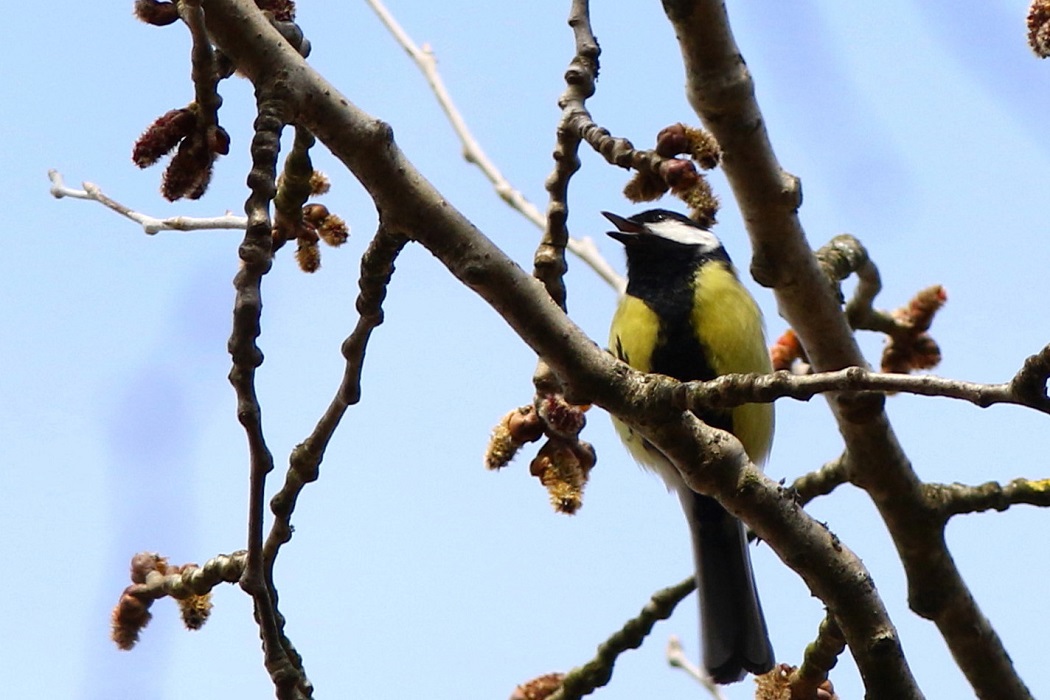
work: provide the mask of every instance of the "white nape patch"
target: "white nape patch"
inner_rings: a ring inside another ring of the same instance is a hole
[[[646,223],[645,228],[653,234],[668,240],[685,245],[698,246],[703,253],[713,252],[722,246],[718,238],[711,232],[682,222],[674,219],[665,219],[661,221]]]

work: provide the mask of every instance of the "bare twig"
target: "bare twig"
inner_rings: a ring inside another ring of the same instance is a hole
[[[199,0],[184,0],[178,3],[179,13],[189,30],[192,38],[191,61],[191,79],[194,86],[195,102],[198,107],[198,129],[205,134],[211,128],[218,125],[218,111],[223,101],[216,89],[221,79],[216,62],[216,56],[204,24],[204,17]]]
[[[681,669],[696,681],[710,693],[715,700],[726,700],[720,688],[703,669],[691,661],[685,653],[678,637],[671,634],[668,640],[666,651],[666,657],[670,666]]]
[[[380,0],[365,0],[423,74],[460,141],[465,159],[478,167],[492,184],[500,198],[517,211],[539,229],[546,228],[546,217],[518,190],[513,187],[489,158],[474,137],[447,90],[439,73],[433,51],[427,46],[419,47],[404,30]],[[604,260],[591,238],[570,238],[567,242],[567,248],[595,271],[598,275],[619,293],[626,287],[623,278]]]
[[[161,231],[187,231],[224,229],[244,230],[247,225],[247,218],[229,213],[219,217],[199,218],[178,216],[161,219],[135,211],[104,194],[98,186],[88,182],[82,183],[83,190],[72,189],[66,186],[61,175],[57,170],[52,169],[47,172],[51,183],[50,192],[57,200],[65,197],[95,201],[140,225],[146,234],[153,235]]]
[[[847,454],[843,455],[823,465],[820,469],[797,478],[792,484],[791,488],[800,505],[805,505],[817,497],[829,494],[837,487],[848,481],[848,471],[846,466]]]
[[[348,407],[360,400],[360,379],[367,343],[372,331],[383,322],[382,304],[394,269],[394,262],[408,240],[404,237],[380,228],[361,260],[360,292],[357,302],[357,309],[360,315],[356,327],[343,343],[342,350],[346,363],[342,383],[336,395],[310,435],[292,451],[284,484],[271,501],[271,509],[275,517],[264,547],[266,576],[272,581],[274,562],[281,546],[290,540],[292,535],[291,517],[298,497],[304,486],[318,478],[319,468],[329,441]]]
[[[568,127],[574,113],[578,110],[585,110],[585,101],[594,94],[599,68],[600,49],[591,29],[588,0],[573,0],[568,23],[573,30],[575,39],[575,53],[565,74],[566,89],[559,100],[562,113],[553,154],[555,165],[545,184],[549,197],[544,233],[534,257],[534,275],[543,282],[552,298],[561,308],[566,309],[566,291],[563,278],[566,270],[564,251],[569,240],[568,223],[568,185],[572,176],[580,167],[578,152],[581,137]]]
[[[584,108],[585,100],[594,93],[600,49],[591,30],[588,0],[573,0],[568,22],[574,33],[576,50],[565,75],[566,88],[559,101],[563,113],[558,127],[553,155],[555,166],[545,183],[549,198],[546,221],[542,237],[534,255],[533,275],[543,283],[549,295],[561,309],[567,310],[567,292],[564,280],[566,270],[565,249],[570,241],[568,226],[568,187],[570,179],[580,166],[578,152],[581,138],[567,126],[575,110]],[[589,470],[553,470],[575,474],[573,479],[549,478],[551,460],[544,460],[544,467],[537,470],[541,477],[559,511],[572,512],[581,504],[582,490]],[[564,401],[562,382],[541,357],[533,374],[535,415],[542,418],[545,414],[541,409],[549,399]],[[580,444],[578,430],[568,437],[571,452],[588,455],[591,467],[596,455],[590,445],[585,448]],[[625,290],[624,280],[618,279],[614,286],[620,294]],[[541,456],[553,448],[548,441],[540,449]]]
[[[873,307],[874,300],[881,290],[881,279],[878,268],[870,258],[866,249],[854,236],[842,234],[835,237],[817,251],[816,256],[826,276],[837,284],[852,274],[857,274],[858,282],[853,296],[846,305],[845,312],[852,328],[892,333],[896,323],[888,313],[876,311]]]
[[[300,126],[296,126],[292,149],[285,158],[282,174],[278,181],[278,187],[274,198],[275,220],[275,228],[283,242],[295,237],[295,229],[297,225],[301,226],[303,214],[302,209],[312,192],[311,178],[314,172],[310,151],[316,141],[310,132]]]
[[[222,583],[233,583],[238,581],[244,569],[247,553],[242,550],[226,555],[218,555],[207,561],[201,567],[186,567],[177,573],[165,574],[158,571],[150,571],[146,576],[144,582],[134,587],[134,595],[141,598],[156,599],[164,597],[183,598],[194,595],[203,595]]]
[[[819,394],[848,391],[868,391],[891,392],[959,399],[983,408],[998,404],[1021,405],[1050,415],[1050,401],[1045,392],[1026,391],[1019,388],[1039,382],[1039,372],[1033,372],[1034,379],[1024,380],[1024,367],[1012,381],[998,384],[985,384],[925,375],[879,373],[860,367],[849,367],[842,370],[805,375],[796,375],[783,370],[769,375],[723,375],[707,382],[691,382],[682,384],[677,398],[682,409],[697,410],[709,407],[729,408],[751,402],[769,403],[784,397],[805,401]],[[1036,358],[1043,354],[1050,356],[1050,346],[1046,347]],[[1045,387],[1046,377],[1041,379]]]
[[[243,265],[235,277],[234,323],[229,344],[233,364],[229,379],[237,393],[237,414],[248,438],[250,462],[248,534],[248,550],[246,566],[240,585],[253,599],[256,619],[260,628],[266,667],[274,683],[278,700],[299,700],[312,697],[312,687],[302,667],[301,659],[283,632],[284,621],[277,608],[277,594],[271,580],[266,576],[262,533],[264,514],[266,477],[273,469],[273,458],[264,439],[260,408],[255,389],[255,370],[264,360],[256,341],[261,331],[261,280],[272,265],[272,229],[268,209],[276,191],[276,162],[284,120],[284,102],[273,89],[260,87],[257,92],[258,110],[252,147],[252,169],[247,179],[251,192],[245,206],[249,224],[239,252]]]
[[[611,678],[615,661],[622,652],[639,647],[658,621],[668,618],[678,603],[696,589],[695,577],[690,577],[682,582],[654,593],[639,615],[626,622],[624,626],[599,645],[596,657],[582,666],[573,669],[565,675],[561,689],[550,696],[549,700],[576,700],[607,684]]]
[[[925,484],[928,499],[938,506],[944,517],[990,510],[1003,511],[1013,505],[1024,504],[1050,508],[1050,479],[1033,480],[1017,478],[1004,485],[996,482],[990,482],[977,486],[969,486],[962,484]]]
[[[808,700],[817,696],[817,689],[828,680],[829,672],[836,666],[839,656],[845,651],[846,641],[833,616],[829,612],[819,625],[817,638],[806,647],[802,663],[790,676],[791,699]]]
[[[917,292],[907,304],[893,311],[877,310],[873,305],[875,297],[881,290],[881,280],[878,268],[870,258],[864,245],[852,235],[840,234],[816,252],[816,256],[828,278],[836,284],[852,274],[857,274],[858,282],[853,296],[845,307],[845,314],[852,328],[880,332],[888,335],[888,341],[883,350],[881,368],[884,373],[908,373],[915,370],[926,370],[935,367],[941,361],[941,351],[930,332],[934,317],[947,300],[947,295],[942,285],[933,285]]]

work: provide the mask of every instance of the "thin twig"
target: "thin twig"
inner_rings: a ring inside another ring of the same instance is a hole
[[[845,651],[846,643],[841,630],[831,614],[827,613],[818,628],[817,638],[806,647],[802,664],[790,675],[791,699],[807,700],[816,697],[817,689],[828,680],[829,672],[837,665],[838,657]]]
[[[164,597],[171,597],[179,599],[195,595],[203,595],[222,583],[233,583],[238,581],[244,569],[247,553],[242,550],[226,555],[218,555],[208,560],[201,567],[189,567],[174,574],[163,574],[157,571],[152,571],[146,575],[145,582],[134,587],[133,595],[145,599],[158,599]]]
[[[1050,508],[1050,479],[1033,480],[1017,478],[1004,485],[997,482],[989,482],[976,486],[970,486],[962,484],[925,484],[928,500],[937,505],[944,518],[962,514],[982,512],[989,510],[1003,511],[1013,505],[1024,504]]]
[[[791,488],[798,503],[803,506],[818,497],[830,494],[834,489],[848,481],[848,470],[846,461],[849,456],[844,453],[837,458],[823,465],[820,469],[799,477],[792,483]]]
[[[581,168],[578,154],[580,136],[567,127],[576,110],[585,110],[585,101],[594,94],[598,74],[600,49],[591,29],[588,0],[573,0],[568,21],[573,30],[575,39],[575,53],[565,74],[566,88],[558,102],[563,112],[556,134],[556,144],[553,154],[555,166],[545,183],[549,198],[543,236],[534,256],[534,276],[541,280],[554,301],[563,309],[567,308],[564,275],[567,269],[564,252],[570,238],[567,225],[568,213],[568,188],[571,177]]]
[[[568,214],[568,185],[572,176],[580,167],[578,152],[580,140],[578,135],[566,126],[576,110],[585,110],[585,100],[593,95],[598,73],[598,59],[600,50],[590,25],[588,0],[573,0],[568,21],[574,32],[576,50],[565,75],[566,88],[558,102],[563,112],[556,134],[556,144],[553,154],[555,166],[545,183],[549,198],[543,235],[534,255],[533,275],[543,283],[549,295],[562,310],[567,310],[567,290],[563,279],[567,269],[565,250],[571,240],[567,224]],[[541,357],[533,376],[533,383],[537,390],[534,400],[537,410],[543,403],[546,395],[563,393],[563,383]],[[620,295],[625,291],[625,282],[618,277],[614,287]]]
[[[210,560],[201,568],[193,563],[173,567],[166,558],[157,553],[141,552],[132,557],[130,572],[132,584],[123,590],[111,616],[111,638],[121,650],[130,650],[137,644],[143,631],[153,617],[149,611],[154,601],[163,597],[171,597],[177,601],[184,624],[188,629],[200,629],[206,622],[212,609],[211,590],[222,582],[236,583],[243,574],[247,552],[241,551],[228,555],[220,555]]]
[[[218,111],[222,103],[222,99],[217,90],[220,77],[216,61],[216,55],[205,27],[203,11],[198,0],[189,1],[184,0],[178,4],[180,15],[190,31],[192,40],[191,59],[191,79],[194,86],[195,102],[199,108],[198,115],[198,128],[203,134],[218,124]]]
[[[272,228],[268,210],[276,191],[276,162],[284,120],[284,105],[273,89],[258,87],[258,110],[252,147],[252,169],[247,179],[251,192],[245,206],[249,224],[239,252],[243,265],[235,277],[234,323],[228,348],[234,363],[229,377],[237,395],[237,415],[247,435],[250,455],[248,546],[247,562],[240,585],[253,599],[256,619],[260,628],[266,667],[274,684],[278,700],[296,700],[312,697],[312,687],[302,667],[301,659],[283,632],[284,621],[277,608],[277,591],[265,573],[262,531],[264,516],[266,476],[273,470],[273,458],[264,439],[260,407],[255,389],[255,371],[264,359],[255,341],[261,332],[261,280],[272,265]]]
[[[549,700],[576,700],[607,684],[611,678],[614,665],[619,655],[626,651],[640,646],[658,621],[667,619],[679,602],[696,589],[696,579],[692,576],[679,583],[654,593],[639,615],[627,621],[624,626],[599,645],[596,657],[582,666],[573,669],[564,677],[561,689],[550,696]]]
[[[846,303],[845,312],[852,328],[876,331],[892,334],[896,325],[891,315],[885,312],[875,310],[873,306],[874,300],[882,289],[881,278],[878,268],[870,258],[866,248],[858,239],[848,234],[840,234],[819,249],[815,254],[825,275],[837,285],[851,274],[857,274],[858,281],[852,298]]]
[[[346,364],[340,388],[310,435],[292,451],[284,484],[271,501],[271,509],[275,518],[264,546],[265,573],[272,582],[274,562],[281,546],[291,540],[292,533],[291,518],[298,497],[304,486],[318,479],[320,465],[329,442],[348,407],[357,403],[360,398],[360,377],[367,345],[371,332],[383,322],[382,304],[394,269],[394,262],[407,242],[405,237],[391,232],[381,227],[362,258],[359,284],[360,290],[356,306],[360,315],[356,327],[341,345]]]
[[[448,92],[439,73],[433,51],[427,46],[419,47],[379,0],[365,0],[423,74],[462,145],[464,158],[478,167],[492,184],[500,198],[517,211],[538,228],[545,229],[546,217],[518,190],[512,186],[486,154],[472,134]],[[626,287],[622,278],[601,255],[591,238],[569,238],[566,247],[619,293]]]
[[[224,216],[206,218],[198,218],[179,216],[161,219],[135,211],[104,194],[99,187],[89,182],[82,183],[83,190],[72,189],[66,186],[60,172],[51,168],[47,173],[51,183],[50,194],[58,200],[65,197],[95,201],[140,225],[146,234],[153,235],[161,231],[231,230],[245,230],[248,218],[227,212]]]
[[[683,409],[696,410],[711,407],[729,408],[752,402],[767,403],[784,397],[804,401],[827,392],[858,391],[891,392],[959,399],[983,408],[998,404],[1021,405],[1050,415],[1050,401],[1045,392],[1046,376],[1042,376],[1043,391],[1024,391],[1018,388],[1039,384],[1041,374],[1032,371],[1036,378],[1022,381],[1016,378],[1008,382],[997,384],[983,384],[928,375],[914,375],[876,372],[860,367],[849,367],[842,370],[805,375],[796,375],[783,370],[769,375],[723,375],[707,382],[690,382],[682,385],[676,398]],[[1035,357],[1050,353],[1049,345]]]
[[[721,689],[701,667],[691,661],[685,653],[678,636],[670,635],[666,649],[666,658],[670,666],[680,669],[695,680],[710,693],[715,700],[725,700],[725,696]]]

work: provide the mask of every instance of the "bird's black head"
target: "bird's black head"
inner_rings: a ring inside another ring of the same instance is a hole
[[[654,298],[665,294],[670,290],[691,296],[692,285],[697,271],[705,263],[719,261],[731,265],[728,255],[715,235],[684,215],[664,209],[654,209],[626,218],[607,212],[602,212],[618,229],[607,234],[624,244],[627,258],[628,293],[645,298]]]
[[[688,253],[697,253],[708,256],[722,250],[722,245],[716,236],[685,215],[665,209],[651,209],[628,218],[624,218],[608,212],[601,213],[616,226],[617,230],[606,233],[626,245],[629,257],[633,248],[640,248],[660,249],[671,255],[686,253],[682,249],[690,249]]]

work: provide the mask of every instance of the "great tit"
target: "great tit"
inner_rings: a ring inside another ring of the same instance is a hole
[[[607,234],[625,245],[628,285],[612,321],[609,348],[618,358],[639,371],[664,374],[681,381],[708,380],[727,373],[771,373],[771,365],[764,337],[762,315],[755,301],[740,281],[725,249],[715,235],[684,215],[656,208],[628,218],[602,212],[618,229]],[[614,419],[617,432],[636,460],[659,474],[681,501],[691,531],[699,595],[704,666],[715,683],[726,684],[741,680],[747,673],[762,674],[773,668],[774,656],[753,575],[744,526],[714,499],[691,491],[668,459],[628,426]],[[774,421],[772,404],[747,404],[730,410],[704,412],[697,416],[709,425],[732,432],[741,442],[753,464],[761,464],[770,450]]]

